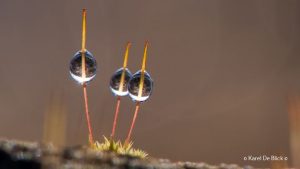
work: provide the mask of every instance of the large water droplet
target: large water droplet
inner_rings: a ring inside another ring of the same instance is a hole
[[[82,70],[82,51],[79,51],[75,54],[70,63],[70,73],[73,79],[79,83],[82,84],[90,81],[95,77],[96,73],[97,65],[96,61],[93,56],[90,52],[86,50],[84,53],[85,61],[85,77],[83,77]]]
[[[110,88],[114,95],[119,96],[124,96],[128,94],[128,83],[131,77],[132,77],[132,73],[126,68],[119,68],[112,76],[110,82]],[[120,89],[120,87],[121,80],[123,72],[124,72],[124,80],[122,85]]]
[[[135,101],[137,101],[142,102],[147,100],[150,96],[152,92],[153,86],[153,81],[150,76],[145,70],[144,74],[144,78],[142,92],[140,97],[139,94],[140,82],[142,74],[142,73],[143,72],[139,71],[135,73],[130,80],[128,86],[129,96]]]

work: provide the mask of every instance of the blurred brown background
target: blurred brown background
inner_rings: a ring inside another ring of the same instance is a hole
[[[98,63],[98,72],[88,89],[90,110],[96,139],[102,140],[102,135],[109,136],[112,124],[115,100],[108,87],[110,77],[114,71],[122,65],[125,43],[129,41],[133,42],[129,58],[129,67],[133,73],[139,69],[145,40],[150,40],[148,68],[155,82],[153,95],[149,101],[142,105],[133,134],[135,146],[143,149],[153,156],[174,160],[205,161],[213,164],[224,163],[252,164],[256,166],[269,165],[269,162],[244,162],[243,157],[247,155],[271,155],[279,152],[290,158],[288,111],[288,95],[298,95],[300,88],[300,1],[294,0],[165,0],[140,1],[142,0],[116,1],[92,0],[88,1],[62,0],[51,1],[29,0],[0,0],[0,77],[0,137],[36,141],[41,141],[43,137],[44,116],[54,97],[59,97],[66,113],[66,145],[87,144],[87,131],[85,123],[82,90],[71,78],[68,71],[69,62],[75,52],[80,49],[81,37],[81,8],[87,8],[87,47],[94,55]],[[121,103],[120,119],[117,130],[117,138],[124,139],[129,127],[135,106],[129,98],[124,98]]]

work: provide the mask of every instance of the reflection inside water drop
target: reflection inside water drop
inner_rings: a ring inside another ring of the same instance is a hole
[[[79,51],[75,54],[70,63],[70,73],[73,79],[79,83],[82,84],[90,81],[95,77],[96,73],[97,65],[96,61],[93,56],[90,52],[86,50],[84,53],[85,61],[85,77],[83,77],[82,70],[82,51]]]
[[[150,76],[145,70],[144,74],[144,78],[142,92],[141,96],[139,96],[139,92],[140,82],[142,74],[141,71],[139,71],[133,75],[129,82],[128,86],[129,96],[135,101],[137,101],[142,102],[147,100],[150,96],[152,92],[153,86],[153,81]]]
[[[119,68],[112,76],[110,82],[110,88],[114,95],[119,96],[124,96],[128,94],[128,83],[130,79],[132,76],[131,72],[126,68]],[[121,82],[121,80],[123,72],[124,72],[124,77],[122,86],[120,88]]]

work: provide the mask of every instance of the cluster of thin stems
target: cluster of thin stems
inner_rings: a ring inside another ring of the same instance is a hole
[[[86,46],[86,9],[83,9],[82,14],[82,44],[81,48],[82,60],[81,58],[82,64],[81,62],[82,68],[82,78],[86,79],[86,62],[85,58]],[[89,113],[88,102],[87,88],[87,84],[85,82],[82,84],[83,88],[83,95],[84,99],[85,111],[86,118],[89,134],[89,142],[91,146],[94,145],[94,140],[91,122]],[[142,91],[144,83],[144,75],[146,64],[147,50],[148,46],[148,42],[146,42],[145,47],[144,54],[141,71],[142,73],[139,85],[139,88],[138,97],[142,97]],[[127,66],[128,54],[128,53],[131,43],[127,43],[126,51],[124,57],[123,71],[122,74],[119,86],[119,91],[123,91],[123,86],[125,82],[125,71]],[[132,132],[136,121],[137,116],[140,106],[140,102],[137,102],[134,114],[129,131],[124,144],[128,145],[131,139]],[[113,125],[111,135],[110,134],[111,139],[114,139],[115,134],[116,130],[117,122],[119,111],[120,106],[121,98],[119,95],[117,98],[117,102],[114,117]]]

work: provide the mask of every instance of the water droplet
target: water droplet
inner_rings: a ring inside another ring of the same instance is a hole
[[[85,77],[83,77],[82,72],[82,52],[80,51],[77,52],[72,59],[70,63],[70,73],[73,79],[79,83],[82,84],[90,81],[95,77],[96,73],[97,65],[96,61],[93,56],[90,52],[86,50],[84,53],[85,59]]]
[[[150,76],[145,70],[144,75],[144,80],[143,85],[142,92],[141,96],[139,96],[139,92],[140,82],[142,74],[141,71],[139,71],[135,73],[130,80],[128,86],[129,96],[135,101],[137,101],[142,102],[147,100],[150,96],[152,92],[153,86],[153,81]]]
[[[119,68],[112,76],[110,82],[110,88],[113,93],[117,96],[124,96],[128,94],[128,83],[131,77],[132,77],[132,73],[126,68]],[[122,86],[121,89],[119,88],[121,84],[121,79],[123,71],[124,71],[124,81]]]

